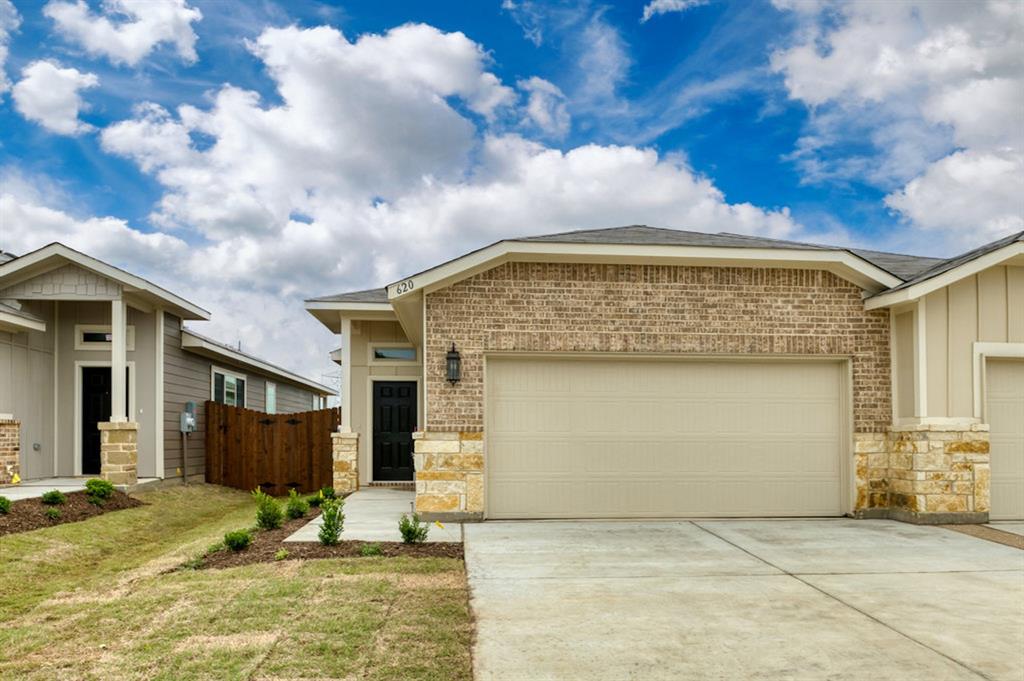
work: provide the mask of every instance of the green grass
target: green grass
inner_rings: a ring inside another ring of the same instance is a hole
[[[80,523],[64,525],[0,539],[0,678],[237,679],[363,678],[376,679],[470,679],[470,624],[465,577],[461,561],[441,559],[371,558],[266,563],[225,570],[164,572],[221,538],[225,531],[253,524],[254,508],[247,494],[205,485],[140,494],[151,506],[108,514]]]

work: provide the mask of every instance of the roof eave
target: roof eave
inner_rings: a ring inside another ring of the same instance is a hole
[[[334,333],[341,333],[341,320],[345,318],[355,320],[392,320],[396,319],[395,311],[390,303],[348,302],[337,302],[315,301],[310,300],[304,303],[305,310]]]
[[[46,332],[46,322],[33,319],[20,315],[13,314],[0,310],[0,331],[12,333],[20,333],[33,331],[42,332]]]

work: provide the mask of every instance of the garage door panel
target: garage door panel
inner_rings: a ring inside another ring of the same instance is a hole
[[[487,491],[489,517],[649,517],[737,515],[837,515],[841,513],[842,383],[839,363],[757,362],[670,362],[533,359],[492,359],[488,364]]]
[[[990,518],[997,520],[1024,520],[1024,360],[989,360],[986,372],[987,381],[988,417],[990,428]]]

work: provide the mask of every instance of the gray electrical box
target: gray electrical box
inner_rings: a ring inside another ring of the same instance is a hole
[[[180,432],[185,433],[190,433],[195,432],[196,428],[196,415],[195,417],[196,406],[195,402],[190,401],[185,404],[185,410],[180,415]]]

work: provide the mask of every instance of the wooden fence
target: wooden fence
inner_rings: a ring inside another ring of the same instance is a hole
[[[333,471],[331,433],[337,430],[341,418],[337,408],[289,414],[269,414],[207,401],[205,405],[206,427],[206,482],[247,490],[251,490],[259,486],[272,495],[285,495],[292,486],[302,492],[310,492],[332,484]]]

